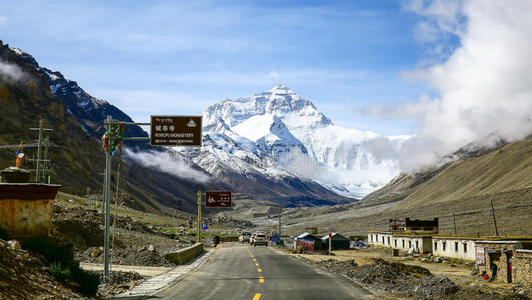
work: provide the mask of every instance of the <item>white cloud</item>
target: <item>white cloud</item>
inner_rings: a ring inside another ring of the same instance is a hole
[[[161,171],[178,177],[200,182],[206,182],[210,180],[210,176],[191,167],[189,162],[186,161],[180,154],[171,152],[157,152],[153,151],[141,152],[135,152],[125,149],[126,155],[144,166],[155,168]]]
[[[0,61],[0,76],[9,78],[17,81],[20,80],[24,79],[25,75],[25,74],[19,66],[12,64],[6,62]]]
[[[375,107],[368,109],[368,113],[385,117],[403,117],[415,119],[421,122],[422,128],[415,139],[405,144],[402,152],[416,158],[411,160],[399,153],[403,169],[410,170],[428,165],[466,145],[472,143],[482,146],[491,146],[499,140],[512,141],[522,139],[532,133],[532,77],[529,72],[532,68],[532,20],[528,15],[532,9],[532,1],[494,1],[472,0],[457,6],[452,6],[451,12],[445,12],[442,1],[433,1],[427,5],[422,1],[411,1],[409,9],[428,17],[436,19],[440,31],[449,31],[457,34],[460,39],[460,45],[444,62],[425,69],[420,69],[405,73],[407,77],[425,81],[438,91],[439,97],[433,99],[423,96],[417,101],[394,107]],[[460,13],[466,16],[467,22],[462,32],[452,23]],[[455,7],[460,7],[460,12],[456,11]]]

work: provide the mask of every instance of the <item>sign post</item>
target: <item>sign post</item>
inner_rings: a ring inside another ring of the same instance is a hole
[[[198,212],[197,231],[197,238],[198,236],[197,242],[200,243],[201,243],[201,217],[202,199],[202,191],[200,190],[199,189],[197,194],[198,196]]]
[[[232,205],[232,195],[231,191],[207,191],[205,196],[206,200],[206,207],[231,207]]]

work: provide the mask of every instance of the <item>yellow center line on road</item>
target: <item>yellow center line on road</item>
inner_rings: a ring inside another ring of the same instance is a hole
[[[259,277],[259,283],[264,283],[264,277]]]
[[[253,300],[259,300],[261,296],[261,295],[262,294],[258,293],[254,295],[256,296],[253,297]]]
[[[253,258],[253,261],[256,262],[256,260],[257,259]]]
[[[259,264],[257,263],[254,264],[257,266],[259,266]]]
[[[260,268],[258,268],[258,272],[262,272],[262,269]]]

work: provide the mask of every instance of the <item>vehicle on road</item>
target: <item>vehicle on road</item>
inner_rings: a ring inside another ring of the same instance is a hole
[[[250,241],[251,233],[247,232],[243,232],[239,237],[239,242],[243,244],[244,243],[250,243]]]
[[[268,246],[268,239],[266,235],[261,233],[258,233],[254,238],[253,242],[253,246],[262,245]]]
[[[250,236],[249,240],[249,244],[252,245],[253,245],[255,238],[258,233],[254,233]]]

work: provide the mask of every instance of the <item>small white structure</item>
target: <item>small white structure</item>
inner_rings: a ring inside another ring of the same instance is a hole
[[[474,261],[476,258],[476,253],[475,242],[478,238],[467,237],[453,236],[433,236],[432,241],[432,251],[433,255]]]

